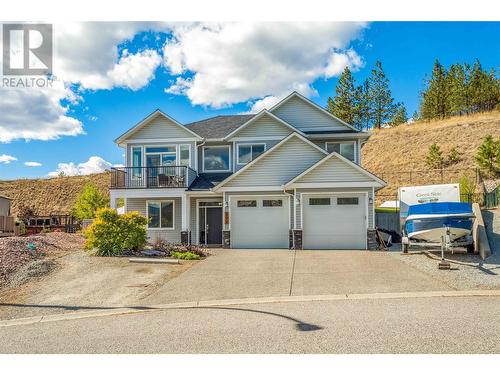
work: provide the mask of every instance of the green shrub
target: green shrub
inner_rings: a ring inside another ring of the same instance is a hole
[[[93,219],[95,216],[98,209],[110,206],[109,205],[109,199],[99,190],[95,184],[91,183],[87,183],[84,187],[81,193],[78,195],[73,211],[74,216],[81,220],[86,219]]]
[[[484,139],[483,143],[479,147],[475,159],[478,166],[490,176],[495,177],[500,175],[500,138],[496,139],[493,138],[492,135],[487,135]]]
[[[463,175],[460,179],[459,183],[460,189],[460,196],[461,202],[466,202],[471,203],[475,202],[474,197],[475,199],[475,194],[477,186],[475,180],[469,176],[465,175]]]
[[[434,143],[429,147],[429,151],[427,156],[426,157],[425,161],[428,167],[435,169],[439,169],[444,167],[444,163],[445,163],[442,153],[439,146],[435,143]]]
[[[170,253],[171,256],[177,259],[190,260],[198,260],[200,259],[200,255],[194,253],[189,251],[183,252],[174,252],[176,251]]]
[[[125,250],[137,250],[141,248],[145,245],[147,238],[146,227],[147,219],[135,212],[118,215],[115,210],[108,208],[103,208],[96,211],[96,218],[92,224],[84,231],[86,238],[86,248],[91,250],[96,249],[96,255],[105,256],[121,255]]]

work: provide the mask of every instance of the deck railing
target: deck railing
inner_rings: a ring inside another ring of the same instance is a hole
[[[196,171],[186,166],[159,166],[157,167],[123,167],[111,168],[111,188],[117,189],[152,188],[188,188],[196,176]]]

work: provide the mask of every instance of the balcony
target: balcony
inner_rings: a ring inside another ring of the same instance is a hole
[[[196,171],[186,166],[160,166],[156,167],[125,167],[111,168],[111,189],[136,189],[159,188],[187,188],[193,182],[197,175]]]

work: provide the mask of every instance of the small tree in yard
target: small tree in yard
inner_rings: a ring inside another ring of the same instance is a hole
[[[429,151],[429,152],[426,158],[426,165],[434,169],[438,169],[443,168],[444,164],[444,159],[442,155],[442,152],[439,147],[436,143],[435,143],[430,146]]]
[[[146,229],[147,219],[136,212],[130,212],[119,216],[115,210],[108,208],[103,208],[96,211],[96,218],[92,224],[85,230],[86,242],[86,248],[90,250],[96,250],[95,254],[101,256],[107,256],[120,255],[127,250],[136,250],[142,248],[145,244],[147,240],[147,236]]]
[[[490,176],[496,176],[500,174],[500,138],[496,140],[490,135],[485,137],[483,143],[479,147],[475,159],[480,168],[486,171]]]
[[[87,183],[84,187],[83,191],[78,195],[73,211],[76,217],[81,220],[86,219],[90,219],[94,218],[98,209],[109,206],[109,199],[92,183]]]
[[[456,147],[452,147],[448,155],[448,157],[446,163],[449,166],[459,163],[462,159],[461,155],[462,155],[457,149]]]

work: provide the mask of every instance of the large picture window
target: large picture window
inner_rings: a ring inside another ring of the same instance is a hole
[[[331,153],[332,152],[336,152],[349,160],[354,162],[355,160],[355,142],[348,141],[350,142],[327,142],[326,144],[326,148],[327,152]]]
[[[153,229],[174,229],[174,201],[148,201],[147,206],[148,228]]]
[[[249,163],[260,155],[265,151],[265,144],[237,144],[237,163],[243,165]]]
[[[146,163],[147,167],[156,167],[163,166],[176,165],[177,156],[176,155],[176,146],[166,146],[162,147],[146,147],[145,151],[146,157]]]
[[[203,151],[203,170],[206,172],[226,172],[230,171],[230,146],[204,146]]]

